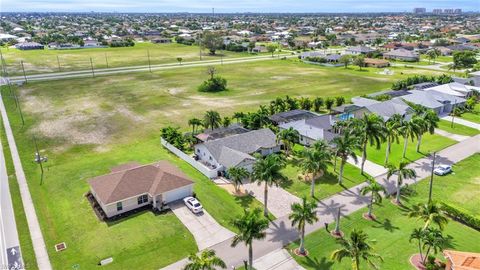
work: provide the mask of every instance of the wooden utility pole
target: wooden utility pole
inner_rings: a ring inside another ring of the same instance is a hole
[[[201,40],[202,36],[200,32],[199,35],[199,39],[198,37],[199,43],[199,56],[201,62],[202,59],[202,47],[201,42],[202,42]]]
[[[434,174],[435,162],[436,156],[436,152],[433,152],[433,156],[431,168],[431,173],[429,187],[429,194],[428,203],[430,204],[432,200],[433,182]]]
[[[43,167],[42,163],[47,161],[47,159],[46,157],[42,157],[40,154],[37,143],[36,138],[37,137],[33,136],[33,139],[35,147],[35,152],[36,150],[34,157],[34,161],[38,164],[39,164],[41,171],[41,178],[40,185],[44,184],[43,183],[44,170]]]
[[[23,113],[21,109],[20,103],[17,94],[16,96],[16,92],[14,89],[13,92],[14,98],[18,108],[22,123],[22,125],[23,127],[25,123]]]
[[[452,115],[451,128],[453,128],[454,124],[455,112],[456,104],[456,100],[455,98],[455,102],[452,108]]]
[[[58,68],[59,72],[61,72],[61,68],[58,54],[57,56],[57,60]]]
[[[23,60],[21,60],[21,64],[23,72],[25,83],[29,82],[28,81],[27,79],[25,70]]]
[[[109,68],[108,58],[107,57],[107,53],[105,53],[105,55],[106,67]]]
[[[91,69],[92,73],[92,77],[95,77],[94,66],[93,65],[93,61],[91,57],[90,56]]]
[[[152,73],[151,66],[151,64],[149,51],[147,48],[147,54],[149,69],[150,73]]]

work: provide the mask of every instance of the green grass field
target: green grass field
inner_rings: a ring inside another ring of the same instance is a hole
[[[407,145],[407,147],[405,162],[410,162],[414,161],[428,155],[434,151],[438,151],[456,143],[455,141],[445,137],[438,135],[425,134],[423,137],[422,142],[420,149],[420,153],[416,151],[416,147],[417,143],[416,138],[413,142],[410,138]],[[375,147],[369,145],[367,148],[367,160],[369,160],[380,165],[384,165],[386,148],[386,143],[383,143],[380,149],[376,149]],[[403,138],[399,138],[399,144],[393,143],[391,147],[391,152],[389,158],[389,163],[394,164],[396,167],[402,160],[402,156],[404,144]],[[361,158],[361,153],[362,152],[358,151],[358,154]]]
[[[337,172],[335,172],[333,166],[329,166],[328,170],[322,177],[315,179],[315,199],[320,200],[357,185],[367,180],[367,178],[360,174],[360,170],[354,166],[347,163],[344,169],[343,184],[342,186],[338,184],[338,169],[340,165],[340,160],[337,164]],[[310,197],[310,192],[311,184],[310,180],[307,181],[303,180],[301,169],[293,165],[293,163],[298,164],[298,162],[290,162],[287,167],[282,171],[287,180],[282,183],[281,187],[300,198],[304,196]]]
[[[261,207],[260,203],[253,199],[236,199],[211,181],[161,147],[159,140],[160,128],[171,124],[180,126],[184,130],[189,130],[186,123],[190,117],[201,117],[206,110],[215,109],[225,116],[237,111],[251,111],[279,96],[287,95],[321,96],[325,97],[343,95],[347,98],[388,88],[394,80],[414,74],[416,70],[395,69],[395,76],[378,75],[374,69],[359,71],[352,69],[318,67],[293,61],[276,60],[232,65],[218,66],[219,74],[228,79],[230,91],[214,94],[200,93],[195,89],[206,77],[205,68],[187,68],[150,73],[137,73],[114,76],[30,83],[17,89],[26,122],[22,128],[18,112],[7,90],[2,90],[11,123],[51,260],[54,268],[69,268],[78,263],[82,269],[90,269],[102,258],[113,256],[115,262],[106,268],[123,269],[134,267],[157,269],[184,257],[196,250],[194,239],[172,214],[160,215],[145,212],[110,226],[97,220],[84,195],[88,190],[87,180],[92,177],[107,173],[112,166],[135,160],[144,164],[163,159],[172,161],[196,182],[194,189],[205,208],[221,225],[233,230],[230,220],[241,214],[245,207]],[[36,135],[41,152],[50,159],[46,164],[44,184],[40,185],[40,170],[32,160],[34,149],[32,135]],[[66,241],[68,250],[58,253],[54,251],[54,244]]]
[[[455,120],[452,128],[451,121],[441,120],[440,120],[438,128],[442,130],[446,131],[450,133],[467,136],[474,136],[480,133],[480,131],[476,129],[457,123],[455,123]]]
[[[473,122],[478,123],[480,124],[480,103],[477,103],[475,106],[473,111],[471,112],[467,112],[462,114],[460,118]]]
[[[383,205],[375,207],[374,212],[377,217],[377,221],[367,221],[361,216],[367,209],[362,209],[349,216],[342,219],[340,228],[348,235],[353,228],[362,230],[368,234],[370,239],[377,240],[374,244],[375,252],[383,256],[384,262],[379,264],[381,269],[402,270],[412,268],[409,262],[410,256],[418,252],[415,242],[409,243],[409,236],[413,229],[423,226],[423,222],[407,217],[401,209],[391,204],[388,200],[384,200]],[[480,161],[480,155],[478,154],[458,164],[454,167],[456,174],[443,177],[436,177],[434,189],[434,198],[458,204],[478,197],[478,187],[478,182],[479,168],[475,165],[476,169],[467,173],[464,169],[469,168]],[[333,251],[339,247],[331,236],[322,229],[307,236],[305,243],[310,255],[306,257],[299,257],[293,254],[292,255],[299,264],[307,269],[351,269],[351,262],[347,258],[341,263],[331,261],[330,256]],[[454,221],[450,220],[443,234],[453,237],[452,245],[447,248],[463,251],[480,252],[480,234],[473,229]],[[423,180],[413,188],[418,192],[415,196],[409,197],[409,201],[406,205],[413,203],[425,201],[428,196],[428,180]],[[478,207],[474,206],[475,202],[471,202],[468,207],[478,215]],[[298,246],[298,241],[287,246],[289,252]],[[361,269],[368,269],[365,264],[361,262]],[[438,253],[438,258],[443,259],[442,255]]]
[[[91,69],[90,57],[92,60],[94,68],[106,68],[108,62],[108,68],[128,66],[148,65],[148,53],[150,56],[150,61],[152,65],[156,64],[177,63],[177,58],[180,57],[185,61],[199,61],[199,46],[191,46],[174,43],[164,44],[155,44],[148,42],[144,43],[138,43],[133,47],[107,48],[78,49],[66,50],[48,50],[50,49],[25,51],[14,49],[6,49],[2,48],[3,55],[6,61],[9,75],[23,75],[22,70],[21,61],[23,61],[24,67],[27,74],[80,70],[87,70]],[[216,56],[210,56],[207,52],[203,52],[202,60],[210,60],[219,59],[222,57],[229,58],[245,56],[253,56],[256,54],[241,53],[222,51],[218,51]]]

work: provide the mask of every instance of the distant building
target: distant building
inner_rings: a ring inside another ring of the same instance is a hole
[[[422,14],[426,13],[426,8],[414,8],[413,11],[414,14]]]
[[[445,14],[453,14],[454,12],[454,10],[452,9],[444,9],[443,12]]]
[[[25,42],[16,45],[16,48],[20,50],[33,50],[44,49],[44,45],[40,44],[41,43],[31,42]]]
[[[461,14],[462,13],[462,9],[455,9],[454,12],[454,14]]]
[[[405,61],[419,61],[419,55],[411,51],[401,48],[396,50],[388,52],[383,54],[383,56],[385,59],[389,59]]]
[[[435,14],[437,14],[438,15],[443,13],[442,9],[433,9],[432,13]]]

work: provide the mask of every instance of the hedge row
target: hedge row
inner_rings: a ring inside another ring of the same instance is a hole
[[[462,223],[470,227],[479,231],[480,231],[480,219],[459,209],[458,208],[448,204],[444,203],[442,203],[442,207],[445,212],[449,216],[453,219]]]

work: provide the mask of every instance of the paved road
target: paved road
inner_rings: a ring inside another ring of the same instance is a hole
[[[312,225],[306,226],[306,233],[308,234],[323,228],[325,223],[330,223],[334,221],[336,213],[340,208],[342,216],[346,216],[368,205],[368,198],[360,195],[360,189],[367,184],[365,182],[323,200],[319,202],[317,210],[319,221]],[[286,245],[298,239],[298,232],[292,227],[288,217],[284,216],[272,222],[266,232],[267,236],[264,240],[254,242],[253,246],[254,258],[259,258],[268,254],[276,250],[281,249]],[[476,153],[480,152],[480,134],[458,143],[443,150],[437,154],[437,164],[451,164],[456,163]],[[212,247],[221,258],[226,262],[229,267],[241,265],[247,256],[247,249],[244,245],[239,245],[235,248],[230,247],[231,239],[227,240]],[[414,179],[403,181],[407,184],[412,184],[429,176],[431,168],[431,158],[427,157],[417,160],[408,166],[417,172],[417,180]],[[385,186],[391,194],[395,189],[395,183],[396,179],[393,177],[388,181],[385,175],[381,175],[375,178],[377,182]],[[176,267],[181,267],[182,262],[177,262]]]
[[[273,58],[269,55],[267,56],[258,56],[234,58],[214,60],[184,62],[180,65],[177,63],[173,63],[154,65],[150,67],[148,65],[124,67],[112,68],[96,69],[95,68],[93,74],[91,70],[87,70],[64,72],[47,73],[31,75],[26,75],[27,81],[39,81],[86,77],[127,73],[139,72],[163,70],[183,68],[230,64],[234,64],[259,61],[278,60],[279,58],[277,54]],[[11,83],[20,83],[25,82],[25,76],[13,76],[9,78]],[[296,57],[296,55],[286,54],[281,54],[280,57]]]
[[[15,217],[10,194],[9,181],[5,162],[5,158],[1,141],[0,144],[0,215],[0,269],[8,265],[8,270],[12,267],[17,267],[19,269],[23,269],[23,262],[21,254],[20,245],[15,219]]]
[[[44,270],[48,270],[52,269],[41,230],[35,210],[35,209],[23,169],[13,134],[10,125],[2,97],[0,92],[0,110],[7,139],[11,152],[17,180],[19,185],[21,198],[29,229],[34,251],[39,269]]]

